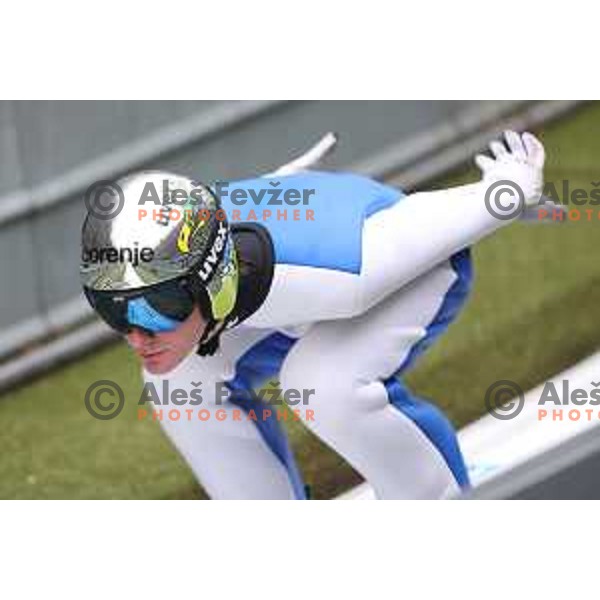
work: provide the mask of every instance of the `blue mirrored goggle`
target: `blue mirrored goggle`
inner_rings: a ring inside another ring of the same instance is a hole
[[[110,327],[123,334],[129,333],[133,327],[138,327],[152,333],[158,333],[174,331],[191,315],[195,305],[193,297],[185,281],[180,280],[161,284],[145,290],[117,291],[84,289],[84,293],[91,305],[98,314]]]

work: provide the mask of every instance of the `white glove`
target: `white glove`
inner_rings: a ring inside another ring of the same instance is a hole
[[[328,132],[312,147],[302,155],[286,164],[279,167],[273,172],[262,175],[261,177],[268,178],[293,174],[310,169],[315,166],[328,154],[334,149],[337,143],[337,136],[332,132]]]
[[[538,204],[543,188],[543,169],[545,157],[545,153],[543,145],[535,136],[528,132],[521,134],[511,131],[506,131],[504,135],[505,143],[501,141],[492,141],[489,146],[494,158],[480,154],[475,157],[475,162],[482,172],[482,180],[490,190],[499,181],[505,181],[507,186],[502,186],[505,192],[508,188],[513,187],[513,199],[519,195],[527,208]]]

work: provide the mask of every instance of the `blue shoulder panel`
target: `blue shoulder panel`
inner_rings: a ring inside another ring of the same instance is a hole
[[[359,273],[361,265],[361,247],[363,223],[370,215],[390,206],[405,195],[399,190],[385,185],[363,176],[347,173],[309,171],[299,174],[270,179],[260,178],[230,182],[221,195],[222,205],[232,223],[255,221],[266,227],[272,236],[277,263],[317,267]],[[247,198],[241,201],[233,196],[233,190],[243,190]],[[298,204],[286,203],[285,198],[291,199]],[[270,216],[265,216],[264,210],[271,211]],[[287,219],[277,217],[285,212]],[[256,217],[249,216],[251,209]],[[294,211],[299,218],[294,221]]]

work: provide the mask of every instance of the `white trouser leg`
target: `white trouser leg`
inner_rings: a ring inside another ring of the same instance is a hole
[[[443,263],[365,313],[351,319],[318,323],[293,347],[283,365],[281,377],[282,388],[315,389],[311,407],[314,411],[314,421],[307,423],[320,438],[338,452],[368,480],[380,498],[440,498],[458,490],[454,476],[443,456],[414,421],[392,405],[383,381],[395,373],[412,348],[426,333],[425,329],[433,320],[456,276],[449,263]]]
[[[201,382],[202,403],[198,405],[164,406],[163,410],[162,429],[190,467],[198,480],[212,499],[295,499],[294,493],[287,470],[262,436],[255,422],[247,420],[243,411],[228,400],[216,401],[216,383],[233,380],[236,360],[255,344],[269,336],[271,332],[239,329],[223,335],[221,342],[221,350],[211,357],[190,356],[171,372],[161,376],[144,373],[144,381],[153,383],[157,391],[161,392],[163,381],[168,380],[171,393],[177,388],[185,390],[189,399],[191,391],[198,388],[195,384]],[[192,410],[193,419],[181,418],[176,421],[166,418],[169,409],[178,409],[182,416],[186,416],[186,410]],[[211,417],[202,422],[196,415],[202,409],[209,411]],[[221,420],[217,418],[217,411],[224,411],[225,417]]]

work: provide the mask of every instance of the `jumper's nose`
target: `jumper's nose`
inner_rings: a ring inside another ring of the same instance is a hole
[[[131,346],[135,349],[141,349],[154,337],[153,333],[144,329],[135,326],[130,329],[127,335],[127,338]]]

